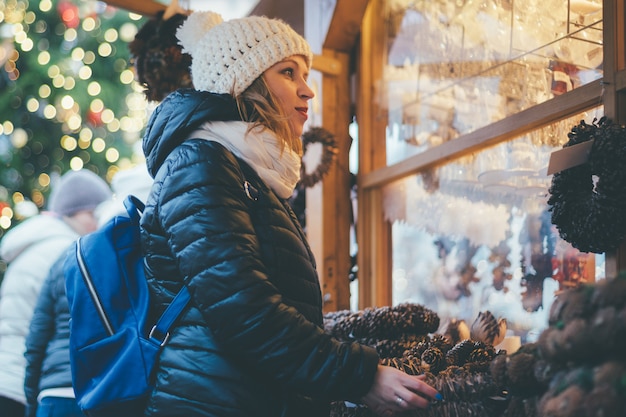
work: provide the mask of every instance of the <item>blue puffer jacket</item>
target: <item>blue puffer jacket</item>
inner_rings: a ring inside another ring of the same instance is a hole
[[[356,344],[340,343],[323,332],[321,294],[313,256],[293,211],[266,186],[249,166],[215,142],[187,137],[200,123],[209,120],[238,120],[237,112],[232,98],[188,90],[180,90],[167,97],[152,115],[143,143],[149,171],[155,176],[155,184],[148,199],[142,222],[149,285],[158,305],[157,314],[184,284],[192,295],[192,305],[182,316],[161,356],[156,375],[156,386],[144,414],[151,416],[246,416],[327,416],[331,399],[359,399],[370,389],[377,367],[378,357],[374,349]],[[251,184],[246,193],[245,180]]]

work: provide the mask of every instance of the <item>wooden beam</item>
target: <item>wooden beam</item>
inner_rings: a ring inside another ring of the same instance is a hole
[[[575,89],[568,93],[554,98],[464,135],[401,161],[393,165],[381,167],[374,172],[367,172],[359,176],[358,188],[378,187],[396,180],[431,166],[442,164],[479,150],[485,147],[495,145],[549,124],[558,119],[569,116],[599,105],[603,90],[602,80],[597,80]],[[577,103],[576,107],[571,105]]]
[[[106,3],[110,5],[118,8],[127,10],[131,12],[150,17],[156,15],[158,12],[166,9],[166,5],[152,0],[107,0]]]
[[[616,90],[622,93],[625,93],[626,87],[626,70],[621,70],[615,74],[615,82]]]
[[[304,0],[260,0],[254,8],[249,13],[249,15],[265,16],[272,18],[278,18],[283,20],[287,23],[299,34],[304,35]]]
[[[361,27],[366,8],[368,4],[368,0],[337,0],[333,15],[323,48],[349,53],[354,48],[357,38],[361,31]]]
[[[358,82],[356,115],[359,126],[359,172],[356,180],[360,183],[360,177],[371,175],[386,165],[385,131],[387,118],[379,116],[382,111],[377,104],[375,86],[377,80],[381,80],[383,67],[380,63],[384,53],[383,47],[384,23],[382,17],[382,6],[380,1],[371,1],[363,18],[363,29],[357,59],[360,64],[360,70],[357,74]],[[359,185],[357,190],[358,196],[358,213],[356,222],[358,251],[359,308],[392,305],[392,289],[391,268],[392,264],[391,245],[391,224],[385,220],[382,202],[382,190],[378,188],[364,188]]]
[[[626,92],[620,91],[624,86],[625,81],[624,72],[626,61],[624,50],[626,46],[626,31],[624,21],[626,14],[623,1],[603,0],[603,14],[604,18],[603,25],[603,68],[604,76],[602,81],[604,85],[603,93],[604,115],[619,123],[626,123]],[[617,249],[606,253],[605,274],[607,278],[615,278],[622,272],[626,271],[626,242],[623,242]]]
[[[312,69],[319,71],[325,75],[334,76],[341,74],[344,69],[341,61],[335,58],[325,54],[319,55],[315,54],[312,65]]]
[[[349,54],[323,49],[323,56],[330,62],[335,62],[340,72],[335,77],[324,74],[322,86],[323,107],[322,112],[323,127],[335,136],[338,150],[335,161],[324,178],[321,186],[307,189],[307,199],[310,191],[319,193],[317,198],[322,201],[322,245],[323,269],[320,270],[323,275],[324,312],[344,310],[350,308],[350,283],[348,279],[351,265],[350,258],[350,220],[352,213],[352,202],[350,196],[351,185],[349,166],[349,153],[352,139],[349,134],[348,128],[351,117],[350,110],[350,75],[348,71]]]

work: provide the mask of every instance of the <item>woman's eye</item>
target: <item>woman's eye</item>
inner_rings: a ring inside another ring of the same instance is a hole
[[[294,74],[294,70],[290,68],[286,68],[288,69],[283,70],[283,74],[284,74],[290,77],[293,77]]]

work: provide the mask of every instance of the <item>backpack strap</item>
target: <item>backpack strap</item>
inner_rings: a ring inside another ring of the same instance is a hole
[[[155,325],[154,325],[149,334],[149,339],[157,342],[162,346],[166,344],[170,335],[169,330],[179,316],[190,301],[190,294],[186,286],[183,286],[179,292],[168,306]]]
[[[162,346],[166,344],[170,336],[169,331],[176,320],[190,301],[190,295],[187,287],[183,285],[179,292],[165,310],[151,330],[148,337],[150,340]],[[141,217],[145,208],[145,204],[135,196],[129,195],[124,200],[124,205],[132,222],[139,226]]]
[[[133,195],[129,195],[124,199],[123,203],[130,218],[133,224],[139,226],[140,222],[141,216],[145,208],[145,205],[140,199]]]

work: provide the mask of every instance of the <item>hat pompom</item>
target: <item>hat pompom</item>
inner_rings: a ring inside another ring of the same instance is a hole
[[[221,15],[217,13],[209,11],[199,11],[191,14],[179,28],[176,33],[179,43],[183,48],[184,52],[191,53],[193,54],[193,49],[197,46],[199,41],[209,30],[223,22],[223,19]]]

